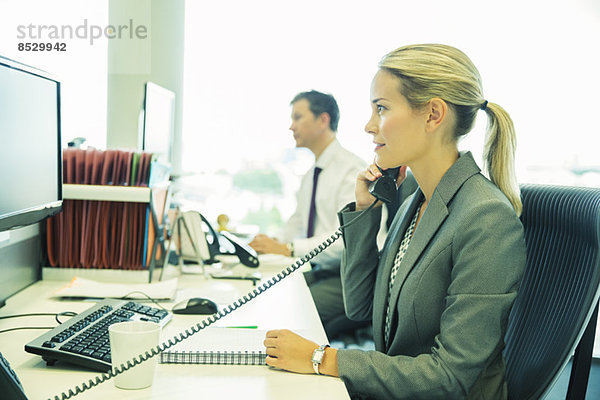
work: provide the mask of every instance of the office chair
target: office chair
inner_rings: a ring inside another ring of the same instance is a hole
[[[541,399],[550,390],[575,350],[567,395],[566,399],[584,399],[588,381],[598,309],[600,278],[600,189],[535,185],[523,185],[521,189],[523,204],[522,222],[524,226],[527,251],[527,265],[518,295],[510,315],[505,342],[506,377],[510,399]]]

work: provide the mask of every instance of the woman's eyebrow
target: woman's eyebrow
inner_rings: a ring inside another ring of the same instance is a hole
[[[373,99],[372,102],[374,104],[382,100],[386,100],[385,98],[381,97],[379,98]]]

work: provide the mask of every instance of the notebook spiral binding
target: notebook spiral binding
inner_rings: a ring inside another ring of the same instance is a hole
[[[67,400],[106,381],[155,356],[188,338],[203,329],[211,325],[247,303],[297,270],[330,246],[343,235],[343,229],[353,224],[367,212],[374,207],[378,200],[375,200],[367,209],[345,225],[341,226],[329,237],[319,245],[308,253],[258,287],[238,299],[223,309],[189,328],[163,343],[128,361],[126,365],[122,364],[118,367],[114,367],[108,372],[97,376],[59,395],[54,396],[54,400]]]

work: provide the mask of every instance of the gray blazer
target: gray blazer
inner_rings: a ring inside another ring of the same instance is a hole
[[[525,267],[526,252],[522,225],[508,200],[497,187],[482,175],[470,153],[464,153],[446,173],[435,190],[416,230],[399,269],[391,293],[392,326],[389,343],[384,343],[384,327],[390,272],[401,240],[423,196],[420,188],[400,206],[381,253],[377,250],[376,237],[381,215],[380,209],[373,209],[359,222],[344,229],[345,250],[343,254],[341,270],[345,308],[349,318],[359,320],[372,319],[376,351],[364,351],[351,349],[338,351],[339,374],[353,397],[384,399],[451,399],[458,398],[481,399],[503,399],[507,397],[502,352],[508,317]],[[343,224],[358,215],[351,204],[339,213]]]

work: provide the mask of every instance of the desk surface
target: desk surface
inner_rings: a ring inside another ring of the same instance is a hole
[[[338,378],[290,373],[264,366],[194,365],[158,364],[153,385],[147,389],[128,391],[116,388],[110,380],[77,396],[76,399],[185,399],[189,398],[298,399],[316,398],[349,399],[344,383]],[[259,329],[288,328],[318,343],[325,343],[327,339],[308,289],[301,274],[296,272],[236,311],[218,321],[216,326],[258,325]],[[24,352],[24,345],[44,332],[43,330],[20,330],[0,334],[0,350],[9,361],[21,381],[30,400],[48,399],[96,377],[98,373],[63,363],[50,367],[46,366],[41,357]],[[88,308],[92,303],[59,300],[51,297],[52,293],[65,285],[65,281],[40,281],[7,300],[7,305],[0,310],[0,315],[40,312],[56,313],[66,311],[80,312]],[[162,303],[169,310],[177,300],[193,297],[209,297],[224,307],[254,288],[250,281],[208,280],[201,275],[180,275],[176,301]],[[19,318],[0,320],[0,330],[20,326],[56,326],[55,318],[49,316]],[[203,316],[175,315],[173,319],[163,330],[162,339],[167,339],[200,321]],[[264,276],[274,273],[275,269],[261,267]]]

